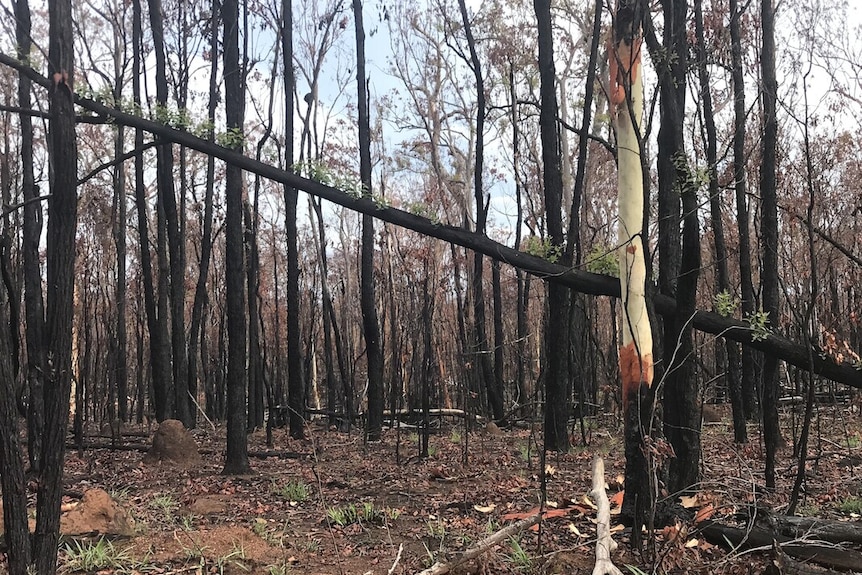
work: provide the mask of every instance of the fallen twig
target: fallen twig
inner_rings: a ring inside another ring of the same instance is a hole
[[[393,575],[394,572],[401,558],[403,550],[403,543],[400,543],[398,551],[396,557],[392,565],[388,571],[388,575]]]
[[[526,529],[539,522],[542,516],[537,515],[521,520],[502,529],[485,538],[450,561],[446,562],[436,562],[435,564],[419,573],[419,575],[442,575],[448,573],[454,568],[463,563],[479,556],[490,550],[493,546]]]

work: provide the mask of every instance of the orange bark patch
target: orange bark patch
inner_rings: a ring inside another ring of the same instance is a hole
[[[640,54],[641,38],[635,38],[631,46],[622,41],[615,46],[613,41],[609,41],[609,65],[610,97],[612,109],[626,101],[626,86],[633,84],[637,76],[641,58]]]
[[[636,246],[632,245],[630,245],[626,247],[626,252],[630,254],[635,254],[637,250]]]
[[[619,351],[619,361],[623,395],[624,407],[624,413],[629,396],[636,397],[640,385],[650,386],[653,379],[653,363],[651,353],[647,353],[639,354],[633,342],[621,347]]]

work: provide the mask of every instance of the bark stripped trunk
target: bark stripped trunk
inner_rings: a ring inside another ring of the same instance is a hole
[[[640,15],[635,1],[618,3],[613,33],[613,46],[609,53],[612,117],[616,127],[617,142],[619,223],[618,234],[622,321],[622,339],[619,351],[619,359],[622,388],[626,464],[623,514],[632,524],[633,544],[639,547],[641,529],[653,498],[648,466],[644,453],[644,436],[648,433],[651,402],[650,386],[653,380],[652,334],[645,296],[646,265],[643,241],[644,211],[643,177],[640,149],[640,124],[643,112],[643,88],[640,63],[641,55]]]

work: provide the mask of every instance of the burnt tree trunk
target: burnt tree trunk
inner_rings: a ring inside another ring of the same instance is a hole
[[[35,201],[39,194],[35,182],[33,165],[33,130],[31,116],[22,113],[19,118],[21,131],[21,182],[23,199],[25,203],[23,211],[23,234],[21,250],[23,259],[25,320],[26,324],[25,339],[28,362],[24,370],[29,394],[29,402],[27,414],[28,450],[30,469],[34,472],[40,472],[41,440],[44,424],[44,376],[46,372],[44,328],[45,316],[39,247],[42,230],[42,205]],[[30,10],[28,0],[19,0],[14,3],[15,9],[18,58],[22,61],[28,61],[32,47]],[[21,73],[18,80],[18,105],[25,110],[31,108],[31,80]]]
[[[540,79],[540,115],[539,119],[542,150],[544,196],[547,227],[551,248],[556,251],[563,265],[568,263],[564,253],[564,243],[562,219],[562,175],[557,118],[556,77],[554,65],[552,20],[549,0],[533,0],[538,24],[538,63]],[[544,342],[546,350],[545,391],[545,447],[550,450],[567,453],[569,447],[568,424],[572,386],[570,371],[570,291],[552,283],[547,286],[548,291]]]
[[[762,143],[761,186],[761,236],[762,270],[761,274],[763,310],[767,315],[770,326],[778,326],[779,316],[778,257],[778,229],[776,183],[777,158],[776,154],[778,125],[776,113],[777,93],[774,11],[772,0],[761,0],[762,43],[761,64],[763,83],[762,101],[764,121]],[[767,488],[775,488],[775,458],[780,436],[777,407],[778,401],[778,357],[766,354],[763,367],[763,396],[762,411],[766,452],[765,474]]]
[[[374,278],[374,234],[373,217],[364,214],[362,220],[360,301],[366,349],[368,388],[368,408],[366,424],[366,438],[371,441],[379,440],[381,435],[384,403],[383,396],[383,360],[378,317],[376,308]],[[365,55],[365,35],[363,21],[361,0],[353,0],[356,43],[357,70],[356,74],[358,94],[357,98],[360,166],[360,180],[363,197],[371,198],[371,176],[369,101],[367,86]]]
[[[63,480],[64,447],[68,421],[72,363],[72,332],[77,212],[77,154],[73,89],[74,83],[74,56],[71,1],[57,0],[49,4],[49,37],[48,72],[53,81],[49,94],[49,158],[52,168],[51,195],[48,206],[47,244],[46,345],[50,359],[44,388],[45,420],[42,448],[42,462],[37,495],[37,518],[34,545],[34,553],[38,575],[53,575],[56,571],[57,551]]]
[[[245,262],[243,244],[242,213],[244,186],[242,170],[237,166],[229,164],[226,169],[225,188],[226,201],[225,250],[226,261],[225,265],[227,332],[228,341],[227,358],[227,450],[223,474],[244,474],[250,471],[246,430],[246,409],[247,377],[246,368],[247,322],[244,295]],[[243,81],[239,60],[239,42],[238,25],[239,5],[237,0],[226,0],[222,2],[224,80],[225,86],[225,108],[227,128],[231,136],[231,147],[238,152],[242,150],[242,130],[244,111],[244,96]]]

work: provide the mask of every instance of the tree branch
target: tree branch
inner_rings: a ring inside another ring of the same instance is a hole
[[[473,250],[523,270],[544,280],[559,283],[584,294],[620,297],[619,278],[596,274],[560,265],[509,247],[460,227],[438,224],[429,219],[395,208],[382,206],[372,198],[362,198],[253,159],[190,134],[104,105],[98,102],[75,96],[76,104],[100,116],[109,116],[119,123],[149,132],[161,138],[218,158],[253,173],[334,203],[351,210],[370,215],[384,221],[410,230]],[[803,370],[809,370],[809,348],[781,336],[771,333],[753,340],[751,327],[745,322],[711,312],[697,311],[692,318],[695,329],[736,341],[783,360]],[[831,380],[862,389],[862,369],[847,362],[838,364],[823,355],[820,349],[814,349],[814,372]],[[50,80],[4,53],[0,53],[0,63],[13,68],[45,88],[50,88]],[[676,311],[676,301],[669,296],[658,294],[653,297],[656,311],[663,316],[672,316]]]

